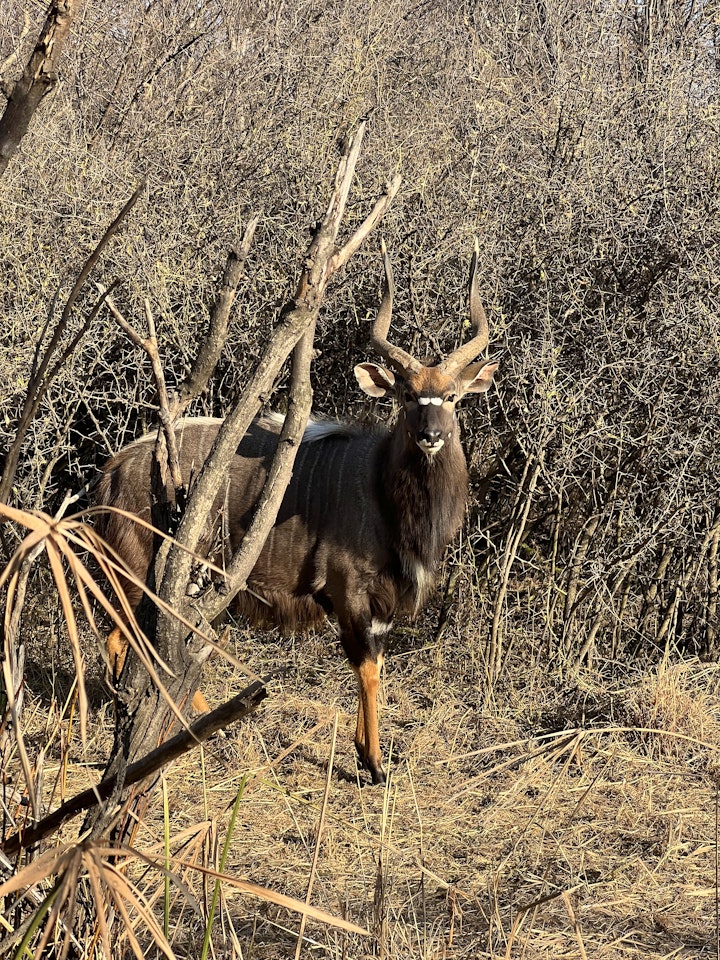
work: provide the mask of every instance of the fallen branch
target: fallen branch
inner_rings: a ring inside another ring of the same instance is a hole
[[[217,731],[252,713],[267,696],[267,690],[263,683],[254,682],[233,698],[211,712],[203,715],[188,728],[183,730],[139,760],[127,766],[122,786],[128,787],[150,776],[185,753],[204,742]],[[110,776],[97,785],[86,790],[62,804],[58,809],[30,829],[12,834],[2,846],[3,852],[8,856],[37,843],[58,829],[64,822],[82,812],[95,806],[112,796],[117,785],[117,776]]]

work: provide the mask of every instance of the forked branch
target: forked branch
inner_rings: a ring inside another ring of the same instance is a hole
[[[150,361],[157,392],[158,414],[166,451],[166,455],[161,455],[162,443],[157,457],[164,485],[166,481],[166,474],[168,470],[175,490],[179,490],[184,486],[180,470],[177,443],[173,427],[174,419],[171,413],[163,366],[160,356],[154,319],[149,302],[146,298],[144,304],[146,321],[148,328],[148,336],[144,337],[134,329],[119,310],[113,299],[106,292],[105,301],[111,313],[123,331],[136,346],[145,352]],[[102,286],[98,284],[99,290],[104,291]]]
[[[175,536],[177,543],[168,550],[158,594],[165,608],[184,612],[192,622],[205,623],[214,619],[244,585],[260,553],[280,507],[310,411],[312,396],[309,376],[315,323],[328,280],[361,244],[386,209],[399,184],[398,177],[378,201],[370,215],[346,245],[338,253],[337,240],[361,146],[364,125],[351,137],[340,165],[331,200],[309,248],[295,298],[281,314],[281,320],[263,356],[259,360],[240,399],[224,421],[211,450],[188,495],[186,509]],[[275,457],[253,521],[239,552],[232,558],[224,583],[192,603],[186,596],[193,561],[187,549],[196,552],[217,495],[228,474],[228,468],[265,395],[271,393],[282,365],[294,349],[288,413]],[[143,752],[145,742],[161,742],[171,725],[167,706],[149,691],[143,666],[130,657],[120,680],[116,750],[107,767],[106,776],[114,776]],[[186,702],[197,687],[202,663],[208,653],[202,639],[162,614],[156,620],[138,610],[139,625],[152,636],[159,656],[173,667],[174,674],[166,685],[176,702]],[[105,811],[85,824],[96,834],[105,828],[113,812]],[[188,396],[206,377],[204,362],[191,375],[187,388]],[[248,232],[241,256],[246,255],[252,231]]]
[[[293,304],[283,315],[283,319],[251,378],[240,401],[226,418],[192,491],[191,502],[177,532],[177,539],[187,549],[196,550],[209,512],[237,447],[259,409],[262,396],[269,393],[283,364],[300,339],[316,320],[328,280],[359,246],[387,208],[399,185],[399,178],[395,179],[375,205],[372,213],[337,256],[336,244],[365,130],[364,122],[349,140],[337,172],[334,190],[324,216],[309,247]],[[292,448],[282,472],[275,479],[273,496],[264,503],[265,517],[255,530],[252,548],[243,563],[233,564],[234,573],[228,585],[229,592],[207,601],[208,612],[224,608],[239,589],[255,563],[274,521],[290,476],[301,433],[280,446]],[[168,559],[163,586],[164,598],[172,604],[182,603],[191,565],[187,554],[176,549]],[[295,426],[304,428],[299,419]]]

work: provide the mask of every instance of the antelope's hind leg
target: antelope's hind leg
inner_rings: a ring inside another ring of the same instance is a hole
[[[202,691],[198,689],[194,694],[192,700],[192,708],[195,713],[202,714],[211,712],[211,709]]]
[[[122,672],[127,654],[128,642],[126,638],[119,627],[115,627],[107,637],[106,644],[110,667],[112,681],[116,680]]]
[[[111,682],[115,682],[120,676],[124,667],[129,644],[127,639],[119,627],[115,627],[107,637],[106,644],[111,672]],[[210,713],[210,707],[201,690],[196,690],[192,700],[192,708],[195,713]]]

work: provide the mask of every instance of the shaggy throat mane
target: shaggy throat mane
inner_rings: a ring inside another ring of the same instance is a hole
[[[385,484],[396,528],[396,542],[403,573],[413,587],[415,605],[420,603],[434,582],[435,573],[447,547],[461,526],[467,500],[468,478],[465,460],[460,444],[452,444],[431,459],[418,451],[405,452],[399,463],[387,465]]]

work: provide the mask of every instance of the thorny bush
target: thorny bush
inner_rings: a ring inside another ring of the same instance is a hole
[[[359,174],[368,193],[377,193],[376,170],[402,169],[405,184],[383,229],[398,273],[397,338],[413,351],[454,346],[466,311],[463,278],[473,235],[480,237],[483,289],[495,345],[505,348],[499,388],[486,407],[466,410],[465,429],[475,486],[465,541],[454,558],[464,585],[454,614],[497,678],[513,651],[572,664],[593,656],[609,662],[655,648],[717,653],[719,392],[717,274],[718,38],[709,4],[603,4],[439,3],[250,5],[243,2],[91,3],[83,5],[64,59],[61,84],[0,184],[1,303],[7,329],[0,345],[0,443],[8,443],[49,302],[68,279],[131,184],[146,177],[149,191],[142,211],[103,262],[105,276],[122,280],[116,299],[128,317],[142,317],[142,298],[150,294],[158,320],[170,382],[184,372],[213,296],[218,268],[252,210],[263,211],[252,263],[238,302],[232,335],[213,386],[196,412],[221,413],[244,380],[296,273],[305,227],[338,153],[337,133],[369,115],[371,134]],[[15,492],[15,503],[31,508],[79,485],[110,452],[144,429],[153,414],[150,381],[137,354],[104,315],[49,393],[28,444]],[[380,272],[378,257],[366,249],[329,296],[319,338],[315,408],[324,413],[357,416],[361,408],[349,372],[365,351]],[[0,56],[23,59],[33,34],[21,39],[22,5],[11,3],[0,27]]]

